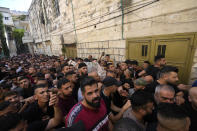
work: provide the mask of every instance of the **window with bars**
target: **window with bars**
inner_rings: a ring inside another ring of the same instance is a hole
[[[157,54],[158,55],[166,56],[165,55],[166,49],[166,45],[158,45]]]
[[[148,45],[142,45],[142,56],[147,56],[148,52]]]
[[[9,20],[9,17],[5,17],[5,20]]]

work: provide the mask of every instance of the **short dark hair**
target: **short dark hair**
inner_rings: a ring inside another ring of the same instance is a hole
[[[148,61],[144,61],[144,63],[146,63],[150,65],[150,62]]]
[[[77,73],[73,72],[75,71],[70,71],[66,73],[65,76],[66,77]]]
[[[10,113],[4,116],[1,116],[0,119],[0,126],[2,131],[7,131],[11,129],[16,128],[16,127],[23,119],[20,114],[16,113]]]
[[[172,72],[174,72],[178,73],[178,68],[177,68],[173,66],[166,66],[162,68],[159,73],[159,78],[160,78],[165,74]]]
[[[143,128],[142,128],[133,120],[129,118],[123,118],[119,120],[119,122],[118,120],[114,126],[114,131],[143,131]]]
[[[110,65],[114,65],[111,63],[107,63],[107,67],[108,69]]]
[[[34,91],[34,95],[35,93],[35,91],[39,88],[45,88],[49,86],[46,84],[39,84],[35,86]]]
[[[110,57],[110,55],[108,54],[105,55]]]
[[[135,91],[133,95],[132,95],[130,99],[132,104],[132,109],[134,110],[138,110],[142,108],[145,108],[147,103],[152,102],[153,102],[153,96],[149,93],[142,90],[137,90],[139,91]]]
[[[129,59],[125,60],[126,65],[127,64],[130,64],[131,62],[131,60],[127,60]]]
[[[64,74],[62,73],[58,73],[57,78],[59,80],[63,78],[64,78]]]
[[[62,71],[65,66],[70,66],[66,63],[64,63],[61,67]]]
[[[155,55],[154,62],[156,62],[162,59],[163,58],[165,58],[165,56],[161,55],[157,55],[156,57]]]
[[[138,65],[138,62],[135,60],[134,60],[129,63],[132,65]]]
[[[81,82],[81,91],[84,92],[85,92],[85,86],[90,85],[90,86],[94,84],[97,84],[97,81],[92,77],[88,76],[84,78]]]
[[[23,76],[21,77],[20,77],[19,81],[26,79],[30,80],[28,78],[28,77]]]
[[[160,103],[158,106],[158,114],[164,118],[169,119],[185,119],[187,116],[185,111],[179,106],[175,104],[169,103]]]
[[[71,82],[67,79],[63,78],[64,79],[59,80],[57,86],[58,89],[61,89],[62,85],[64,85],[69,82]]]
[[[17,92],[13,91],[7,91],[9,92],[4,92],[3,95],[3,101],[6,97],[14,95],[18,95]]]

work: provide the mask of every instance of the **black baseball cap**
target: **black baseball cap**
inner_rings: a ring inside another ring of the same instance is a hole
[[[110,77],[106,77],[103,81],[104,86],[107,87],[115,85],[117,86],[121,86],[123,84],[115,79],[116,78]]]

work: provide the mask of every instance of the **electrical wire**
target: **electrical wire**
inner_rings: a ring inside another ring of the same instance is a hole
[[[84,29],[86,28],[100,24],[114,19],[122,16],[122,14],[116,16],[103,21],[97,22],[99,23],[89,25],[75,30],[79,30]],[[157,1],[159,0],[154,0],[156,1],[151,2],[136,9],[134,9],[125,13],[124,12],[124,16],[126,14],[128,14],[132,12],[140,9],[147,6],[152,4],[156,2]],[[68,34],[74,31],[72,30],[70,31],[69,31],[63,34]]]
[[[89,25],[88,27],[93,26],[99,24],[100,24],[100,21],[102,24],[101,19],[102,18],[106,16],[119,12],[121,8],[117,8],[119,9],[116,9],[113,11],[109,13],[107,13],[101,16],[90,20],[84,23],[80,22],[81,23],[83,24],[80,24],[76,22],[78,25],[76,25],[76,28],[84,24],[86,24],[95,20],[98,18],[100,18],[99,22]],[[131,8],[137,7],[141,5],[143,6],[147,6],[148,3],[148,5],[158,1],[159,0],[155,0],[153,1],[149,1],[151,2],[144,3],[134,6],[132,5],[126,8],[123,9],[126,10],[127,10]],[[73,30],[69,31],[67,32],[69,33],[73,31]],[[118,17],[122,16],[122,14],[120,15],[118,15]],[[110,17],[110,20],[114,18],[113,16],[111,19]],[[80,30],[81,28],[80,29],[76,29],[76,30]],[[66,32],[61,32],[64,33]],[[83,26],[82,28],[84,28]],[[107,20],[108,22],[108,19]]]

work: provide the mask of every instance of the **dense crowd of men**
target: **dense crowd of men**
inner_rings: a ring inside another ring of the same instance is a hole
[[[178,68],[170,66],[166,63],[165,57],[160,55],[156,56],[152,65],[149,61],[144,61],[141,67],[136,60],[127,60],[123,62],[116,63],[110,59],[110,55],[104,55],[103,52],[99,59],[94,59],[91,55],[87,58],[69,58],[65,59],[64,56],[58,56],[35,55],[25,54],[9,58],[2,58],[0,63],[0,131],[41,131],[47,130],[64,131],[197,131],[197,81],[192,86],[183,84],[179,81],[178,74]]]

